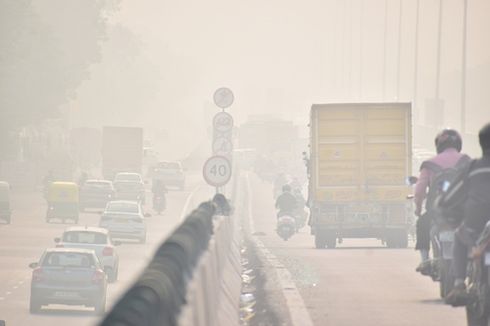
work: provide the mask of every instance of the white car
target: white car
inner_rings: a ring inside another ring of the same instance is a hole
[[[56,238],[54,239],[57,244],[57,247],[70,248],[76,248],[94,250],[104,270],[108,276],[108,280],[111,282],[115,282],[118,277],[119,257],[116,248],[114,248],[120,244],[117,240],[113,242],[107,229],[95,227],[81,227],[80,226],[67,228],[63,233],[61,238]]]
[[[137,173],[121,172],[116,175],[113,183],[116,193],[116,198],[124,200],[132,200],[139,201],[144,204],[145,202],[145,185],[141,175]]]
[[[141,206],[138,202],[118,200],[119,201],[112,201],[108,203],[105,210],[100,219],[99,226],[108,230],[112,238],[119,239],[133,239],[137,240],[141,243],[145,243],[147,231],[144,217],[151,216],[148,214],[143,214]]]
[[[152,179],[158,179],[162,180],[167,187],[176,187],[181,190],[183,190],[185,186],[185,174],[182,166],[180,162],[159,162],[152,168],[151,175]]]

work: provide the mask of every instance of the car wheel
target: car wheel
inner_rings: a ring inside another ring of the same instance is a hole
[[[41,303],[32,296],[31,296],[30,300],[29,309],[30,313],[34,314],[35,313],[39,313],[41,309]]]
[[[105,313],[106,307],[106,297],[105,295],[99,300],[98,301],[94,307],[94,311],[96,315],[102,315]]]

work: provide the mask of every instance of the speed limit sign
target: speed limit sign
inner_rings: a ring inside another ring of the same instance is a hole
[[[203,175],[206,182],[210,185],[215,187],[219,187],[223,186],[228,183],[231,177],[232,170],[230,161],[226,157],[220,156],[213,156],[206,161],[204,165],[203,171]]]

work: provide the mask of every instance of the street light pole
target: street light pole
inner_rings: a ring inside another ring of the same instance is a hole
[[[440,96],[440,89],[441,61],[441,57],[442,35],[442,29],[443,7],[443,0],[439,0],[439,6],[438,27],[437,45],[436,70],[436,80],[435,95],[435,99],[438,100]]]
[[[400,73],[401,57],[402,35],[402,30],[403,8],[403,0],[400,0],[399,3],[398,25],[398,40],[397,49],[398,47],[397,54],[397,66],[396,79],[397,77],[396,84],[396,97],[397,101],[399,101],[400,95],[400,79],[401,71]]]
[[[417,116],[415,117],[414,122],[419,122],[420,118],[420,111],[418,107],[418,102],[417,98],[418,94],[418,62],[419,56],[418,52],[419,40],[419,18],[420,0],[416,0],[416,14],[415,29],[414,62],[414,67],[413,90],[413,98],[414,106],[416,109]]]
[[[468,2],[467,0],[463,0],[463,23],[462,56],[462,64],[461,87],[461,108],[460,115],[461,124],[460,128],[462,133],[466,133],[466,86],[467,52],[466,47],[467,49],[467,20]]]
[[[382,97],[383,101],[385,100],[386,90],[386,62],[387,42],[387,35],[388,15],[388,0],[385,0],[384,13],[384,23],[383,44],[383,50],[382,81]]]

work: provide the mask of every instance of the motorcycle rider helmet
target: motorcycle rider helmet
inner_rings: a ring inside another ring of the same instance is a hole
[[[282,187],[282,191],[285,192],[291,192],[291,186],[289,185],[285,185]]]
[[[447,128],[443,130],[437,135],[435,139],[435,143],[437,154],[439,154],[449,148],[453,148],[460,152],[462,148],[462,139],[460,135],[456,130]]]
[[[479,132],[479,142],[482,149],[483,153],[490,154],[490,123],[487,123],[487,124],[483,126]]]

